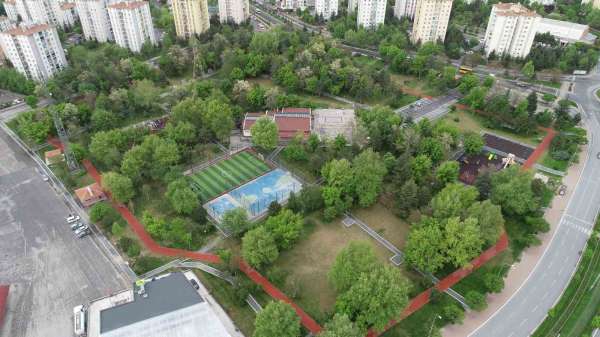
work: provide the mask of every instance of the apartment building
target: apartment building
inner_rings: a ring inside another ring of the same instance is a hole
[[[0,16],[0,32],[3,31],[13,28],[14,28],[14,23],[6,16]]]
[[[400,19],[407,17],[411,19],[414,19],[417,4],[417,0],[396,0],[394,7],[394,16]]]
[[[157,45],[156,35],[153,26],[149,3],[146,1],[132,1],[130,2],[119,2],[108,5],[108,12],[115,41],[121,47],[126,48],[134,52],[140,52],[144,43],[148,42],[153,45]]]
[[[419,0],[416,5],[413,28],[411,36],[411,41],[414,43],[424,43],[429,42],[444,41],[452,7],[452,0]]]
[[[48,24],[21,24],[20,26],[4,31],[0,33],[0,45],[5,55],[11,62],[17,71],[23,74],[28,78],[33,80],[42,82],[47,80],[59,71],[67,66],[67,62],[55,27]]]
[[[487,57],[493,52],[497,55],[509,55],[516,58],[522,58],[528,55],[534,40],[541,17],[535,11],[531,10],[520,4],[510,3],[498,3],[493,6],[486,30],[484,44]]]
[[[302,10],[306,9],[306,1],[304,0],[279,0],[278,3],[279,8],[283,10],[290,10],[290,11],[298,9]]]
[[[221,23],[225,23],[229,22],[231,23],[240,24],[246,21],[250,16],[250,9],[249,0],[218,0],[219,10],[219,18]]]
[[[9,19],[10,20],[14,22],[17,22],[19,18],[18,12],[16,6],[16,1],[14,0],[5,0],[3,3],[4,10],[5,8],[6,15]]]
[[[181,38],[187,38],[193,35],[200,34],[208,30],[210,26],[207,0],[172,0],[172,7],[176,29],[177,36]]]
[[[328,20],[337,15],[338,13],[339,0],[315,0],[315,14],[320,15],[323,19]]]
[[[380,25],[384,24],[386,10],[387,0],[358,0],[357,25],[367,28],[376,28]]]
[[[95,40],[99,42],[104,42],[113,41],[114,39],[107,8],[108,2],[105,0],[75,0],[75,7],[81,23],[84,37],[87,40]]]
[[[600,0],[582,0],[581,3],[584,4],[591,3],[593,8],[600,9]]]
[[[349,14],[357,11],[358,4],[358,0],[348,0],[348,8],[347,10]]]

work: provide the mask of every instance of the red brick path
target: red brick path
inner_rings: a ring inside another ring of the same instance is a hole
[[[527,169],[531,168],[539,159],[548,148],[551,142],[556,135],[556,131],[552,129],[548,128],[543,128],[547,133],[540,144],[536,148],[523,165],[522,168]]]
[[[148,249],[154,253],[169,256],[184,257],[209,263],[218,263],[222,261],[216,254],[194,252],[185,250],[166,247],[161,246],[152,239],[150,235],[146,232],[144,227],[130,211],[125,205],[116,203],[111,197],[113,207],[117,210],[128,223],[132,229]],[[322,328],[316,322],[296,304],[293,302],[282,292],[259,273],[248,265],[245,261],[241,260],[239,264],[241,269],[249,278],[262,287],[265,292],[275,299],[284,301],[292,305],[298,315],[301,319],[303,326],[313,334],[317,334]],[[83,164],[89,174],[97,183],[101,185],[101,176],[97,170],[89,160],[84,160]]]
[[[6,310],[6,305],[9,292],[9,285],[0,285],[0,327],[1,329],[3,323],[4,317]]]

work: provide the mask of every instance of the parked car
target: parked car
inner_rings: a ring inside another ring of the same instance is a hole
[[[43,174],[41,176],[43,181],[45,181],[45,182],[49,181],[49,179],[47,175]]]
[[[70,226],[72,230],[76,230],[85,225],[81,222],[74,222],[76,223],[72,223]]]
[[[190,279],[190,282],[197,291],[199,289],[199,285],[195,279]]]
[[[89,230],[89,227],[86,225],[84,225],[80,227],[75,230],[75,234],[78,236],[83,232],[85,232]]]
[[[71,223],[76,222],[80,220],[80,217],[77,215],[69,214],[66,218],[67,223]]]
[[[90,230],[85,230],[83,231],[82,231],[76,234],[76,235],[78,238],[82,238],[90,234],[91,233]]]

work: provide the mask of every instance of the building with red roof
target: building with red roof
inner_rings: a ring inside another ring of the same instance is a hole
[[[305,139],[310,135],[312,127],[312,110],[309,108],[283,108],[275,111],[255,112],[246,113],[242,126],[243,135],[246,137],[251,137],[251,128],[258,119],[264,117],[269,118],[275,122],[279,131],[279,138],[282,140],[288,140],[301,133]]]

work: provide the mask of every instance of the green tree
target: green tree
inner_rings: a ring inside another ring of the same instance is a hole
[[[442,268],[446,260],[445,255],[444,235],[437,220],[425,221],[415,228],[411,228],[408,237],[405,249],[407,263],[408,262],[421,270],[433,273]]]
[[[477,219],[481,236],[485,245],[490,245],[495,243],[498,239],[504,228],[504,220],[500,206],[494,205],[489,199],[482,202],[475,202],[468,208],[466,217]]]
[[[182,178],[175,180],[168,185],[167,190],[165,194],[171,205],[175,211],[179,214],[184,214],[189,215],[198,207],[200,203],[197,194],[193,191],[188,183],[185,178]]]
[[[32,108],[36,108],[38,103],[38,99],[37,96],[33,95],[26,95],[24,101],[25,99],[25,103]]]
[[[242,208],[234,208],[236,209],[229,210],[224,213],[222,217],[222,223],[223,227],[230,231],[233,235],[239,235],[245,231],[249,227],[250,223],[248,219],[247,212]]]
[[[372,272],[379,263],[371,245],[364,242],[350,242],[348,246],[341,250],[336,257],[335,261],[330,270],[328,276],[329,281],[338,292],[342,293],[346,291],[357,281],[360,274]]]
[[[259,268],[275,261],[279,255],[278,249],[272,234],[268,232],[265,228],[261,226],[246,232],[242,239],[242,256],[252,267]]]
[[[317,337],[364,337],[364,332],[360,331],[350,319],[344,314],[335,314],[331,320],[325,324],[324,330]]]
[[[278,130],[277,126],[273,120],[267,117],[262,117],[257,120],[251,128],[252,141],[254,145],[268,151],[273,150],[277,146],[278,142]]]
[[[446,184],[455,182],[458,180],[459,172],[459,163],[456,161],[446,161],[439,166],[436,171],[436,177],[441,183]]]
[[[502,211],[506,214],[517,215],[523,215],[535,211],[538,207],[539,201],[535,196],[531,188],[532,176],[529,172],[522,171],[516,166],[512,166],[492,175],[492,187],[490,197],[492,202],[502,207]]]
[[[383,179],[387,172],[385,165],[380,155],[374,152],[369,148],[354,158],[352,170],[355,192],[359,205],[363,207],[367,207],[373,204],[376,200],[381,190]]]
[[[255,330],[252,336],[255,337],[298,337],[301,335],[300,318],[296,313],[292,306],[282,301],[272,301],[264,307],[266,308],[257,314],[255,322]]]
[[[527,112],[528,110],[529,114],[533,114],[536,112],[537,108],[537,93],[534,91],[532,91],[527,97]]]
[[[123,203],[127,202],[132,199],[135,194],[135,191],[131,179],[125,176],[115,172],[108,172],[102,175],[102,185],[106,190],[110,192],[113,198],[118,202]]]
[[[535,73],[535,68],[532,60],[531,60],[524,64],[524,65],[521,70],[522,73],[526,78],[531,79],[534,77]]]
[[[104,131],[112,129],[117,127],[119,122],[118,117],[112,112],[107,110],[99,109],[95,109],[91,116],[91,126],[93,130],[98,131]]]
[[[416,182],[419,183],[421,182],[430,174],[432,166],[432,161],[427,155],[421,154],[411,159],[410,163],[410,167],[412,175]]]
[[[478,86],[471,89],[468,94],[464,97],[464,102],[468,105],[472,107],[474,109],[482,109],[485,105],[485,101],[487,93],[487,89],[483,87]]]
[[[487,291],[495,293],[500,293],[504,287],[504,280],[503,276],[496,273],[488,272],[483,277],[483,283],[487,290]]]
[[[229,102],[220,97],[213,97],[204,102],[202,112],[202,122],[207,125],[217,139],[221,141],[227,140],[234,125],[233,112]]]
[[[468,218],[462,223],[458,217],[448,218],[445,227],[445,236],[444,241],[447,261],[456,267],[466,267],[474,257],[475,258],[481,251],[483,241],[480,235],[477,220],[472,218]]]
[[[466,154],[471,155],[475,155],[481,153],[482,149],[485,144],[482,136],[474,132],[466,132],[463,137],[463,146]]]
[[[474,290],[471,290],[466,293],[465,298],[466,301],[469,306],[473,309],[477,311],[481,311],[486,309],[487,308],[487,304],[486,297],[485,295],[479,292]]]
[[[348,291],[340,295],[336,301],[336,312],[348,315],[349,318],[355,322],[357,327],[364,331],[369,328],[373,328],[377,331],[382,331],[392,318],[397,317],[408,303],[408,298],[409,284],[398,269],[390,266],[379,266],[372,271],[367,273],[361,273],[356,282],[352,284]]]
[[[110,131],[102,132],[98,132],[92,136],[90,144],[88,149],[92,158],[95,161],[106,167],[113,167],[121,162],[121,152],[126,143],[126,139],[121,130],[112,130]]]
[[[325,164],[321,170],[322,175],[325,180],[325,186],[322,190],[324,203],[325,203],[325,217],[327,220],[331,220],[345,211],[353,204],[353,194],[355,190],[353,185],[354,181],[350,162],[346,159],[341,159],[339,160],[333,160]]]
[[[272,234],[279,249],[289,249],[294,242],[297,241],[303,228],[304,223],[301,215],[295,213],[288,209],[282,209],[277,215],[271,216],[266,220],[264,226]]]
[[[471,74],[467,74],[461,78],[458,88],[458,89],[462,94],[466,95],[472,89],[476,87],[480,84],[479,79],[476,75]]]
[[[467,209],[470,206],[477,200],[479,194],[476,188],[458,183],[452,183],[454,184],[449,184],[434,197],[431,203],[434,217],[440,219],[444,219],[457,216],[461,216]]]

